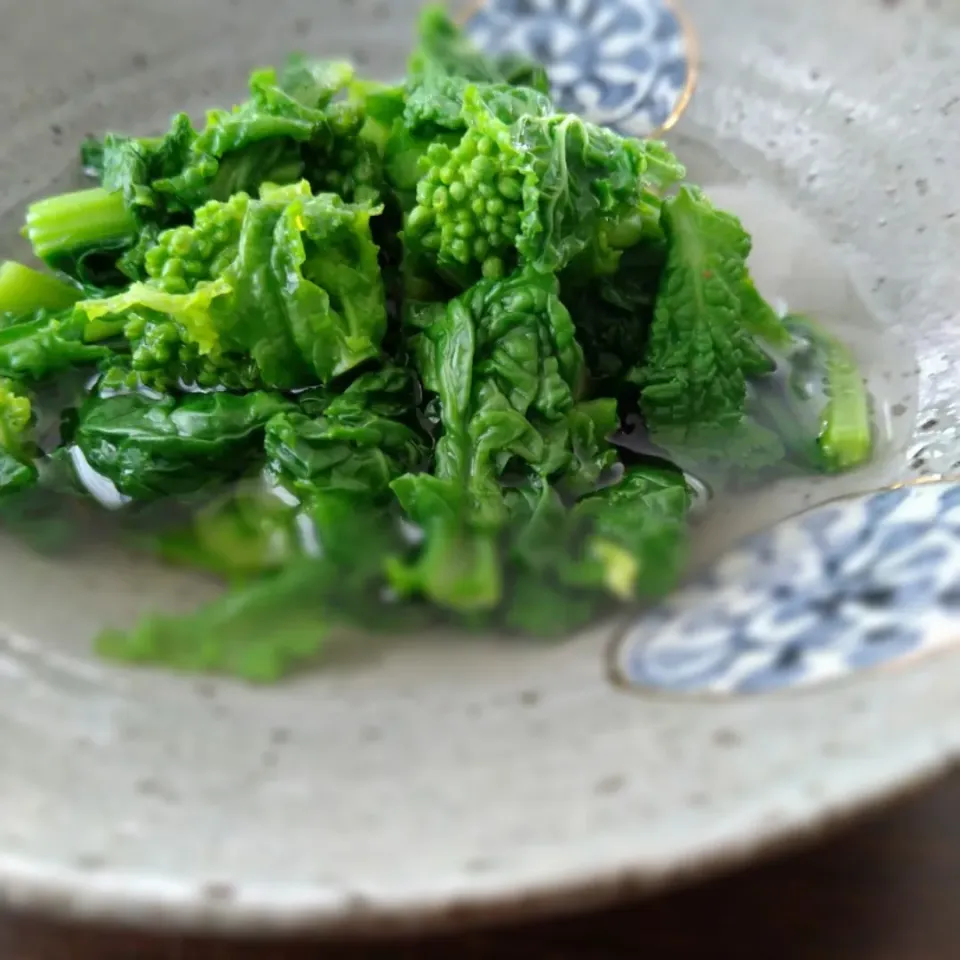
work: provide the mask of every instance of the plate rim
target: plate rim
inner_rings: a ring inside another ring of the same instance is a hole
[[[674,850],[655,866],[644,863],[637,844],[618,862],[591,867],[582,857],[564,857],[569,866],[562,871],[548,870],[549,878],[516,880],[507,871],[492,884],[479,873],[474,881],[444,890],[417,891],[405,898],[354,893],[332,894],[318,886],[270,885],[244,888],[225,883],[197,884],[112,869],[92,870],[78,866],[44,865],[0,852],[0,906],[59,921],[106,924],[118,928],[172,933],[238,936],[307,936],[323,941],[341,938],[350,942],[455,932],[585,913],[670,892],[712,878],[739,866],[798,850],[937,782],[960,762],[960,726],[949,741],[939,740],[934,749],[897,750],[897,764],[877,778],[858,772],[856,755],[824,758],[824,765],[838,762],[859,786],[838,789],[839,798],[815,802],[691,844],[685,855]],[[960,648],[949,648],[935,657],[923,658],[897,672],[901,678],[927,670],[950,658],[960,668]],[[826,685],[824,695],[837,694],[837,686]],[[877,674],[863,677],[867,685]],[[787,692],[773,699],[790,699]],[[616,696],[635,697],[619,690]]]

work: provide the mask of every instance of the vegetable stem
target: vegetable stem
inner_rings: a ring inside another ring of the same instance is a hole
[[[850,349],[809,317],[793,314],[787,318],[789,327],[807,337],[811,343],[823,353],[825,360],[825,386],[828,400],[821,413],[819,445],[824,465],[829,472],[842,472],[861,466],[870,460],[873,452],[873,437],[871,423],[870,397],[862,374]]]
[[[23,315],[32,313],[40,309],[55,311],[64,309],[81,299],[82,293],[78,288],[54,276],[39,272],[14,261],[5,261],[0,266],[0,314]]]
[[[100,187],[58,195],[35,202],[28,208],[24,233],[30,242],[36,255],[47,263],[54,264],[60,259],[89,249],[120,246],[126,241],[133,241],[137,231],[136,223],[126,207],[122,193],[108,191]]]

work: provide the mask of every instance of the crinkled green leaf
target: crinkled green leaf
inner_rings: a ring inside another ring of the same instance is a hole
[[[59,312],[38,311],[34,317],[0,329],[0,375],[34,381],[38,381],[74,367],[91,365],[110,357],[111,351],[99,342],[121,335],[124,321],[112,319],[89,321],[81,303],[74,308]]]
[[[242,475],[261,454],[265,425],[274,416],[288,408],[290,403],[276,394],[256,392],[243,395],[219,394],[195,395],[181,400],[171,397],[155,400],[137,393],[90,399],[83,407],[73,439],[91,467],[111,481],[121,493],[139,500],[186,493]]]
[[[335,96],[349,87],[354,80],[355,72],[353,66],[348,61],[332,60],[320,60],[301,54],[292,54],[288,58],[280,75],[279,86],[282,91],[309,108],[320,109],[326,108]]]
[[[433,145],[426,154],[427,167],[417,189],[417,203],[406,220],[404,243],[409,252],[433,257],[442,276],[464,288],[481,276],[496,278],[511,270],[519,257],[544,273],[559,271],[597,243],[598,234],[615,232],[621,224],[630,223],[630,238],[635,240],[640,230],[634,225],[652,188],[661,189],[683,176],[683,169],[676,161],[668,168],[666,148],[625,138],[573,116],[555,113],[547,97],[521,88],[470,86],[464,92],[463,117],[468,126],[457,146]]]
[[[332,491],[368,496],[371,502],[382,502],[392,480],[424,463],[428,451],[423,436],[410,425],[415,419],[417,383],[407,371],[397,368],[361,376],[342,393],[330,400],[321,413],[291,412],[279,415],[268,423],[266,438],[268,465],[276,478],[305,501]]]
[[[198,212],[197,225],[162,235],[146,262],[152,277],[111,298],[86,302],[75,308],[89,319],[102,317],[121,325],[132,347],[132,371],[143,382],[165,389],[179,383],[246,389],[258,385],[284,390],[306,387],[334,378],[377,356],[387,323],[385,293],[369,222],[378,210],[345,203],[334,195],[311,196],[307,184],[265,189],[261,200],[251,201],[241,194],[226,204],[208,204]]]
[[[667,256],[644,363],[634,376],[642,389],[641,409],[655,440],[660,433],[669,434],[669,444],[685,443],[684,435],[708,428],[713,431],[738,428],[744,415],[747,377],[771,371],[773,364],[752,339],[745,321],[745,304],[751,317],[756,317],[755,292],[747,271],[746,258],[749,252],[749,238],[737,218],[714,208],[698,190],[686,187],[663,205],[663,224],[667,240]]]
[[[440,605],[470,611],[495,608],[503,592],[496,538],[509,521],[509,510],[501,481],[507,474],[530,478],[565,479],[572,490],[588,490],[615,458],[605,436],[617,423],[614,401],[578,406],[577,399],[584,373],[583,359],[569,314],[560,302],[556,278],[527,269],[503,281],[485,281],[444,307],[427,308],[409,316],[422,331],[415,339],[415,353],[425,386],[438,394],[442,432],[436,444],[433,474],[407,475],[392,484],[405,511],[425,530],[425,546],[416,565],[394,571],[393,584],[407,593],[421,592]]]

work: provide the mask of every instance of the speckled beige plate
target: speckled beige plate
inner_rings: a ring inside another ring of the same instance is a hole
[[[754,697],[670,698],[613,689],[604,656],[613,626],[556,647],[485,642],[388,644],[365,662],[339,666],[270,690],[116,669],[90,656],[88,639],[106,611],[130,613],[166,592],[190,602],[190,582],[132,565],[105,548],[70,564],[41,561],[4,542],[0,549],[0,901],[61,914],[208,929],[365,933],[591,904],[725,867],[851,814],[944,768],[960,748],[960,649],[797,692]],[[849,316],[868,315],[878,323],[872,336],[852,336],[872,383],[893,412],[876,467],[839,485],[781,487],[735,515],[741,531],[846,490],[882,485],[920,470],[949,473],[960,453],[956,438],[960,222],[954,160],[960,150],[960,13],[950,4],[845,0],[689,0],[689,14],[704,39],[700,90],[677,129],[677,145],[700,177],[719,183],[754,182],[824,239],[818,271],[835,267],[863,296]],[[250,65],[278,60],[292,47],[354,57],[383,77],[401,71],[415,0],[166,0],[1,0],[4,41],[0,65],[0,200],[3,254],[21,251],[14,231],[26,200],[68,181],[81,135],[108,127],[148,132],[175,110],[240,98]],[[793,272],[797,296],[816,296],[822,285]]]

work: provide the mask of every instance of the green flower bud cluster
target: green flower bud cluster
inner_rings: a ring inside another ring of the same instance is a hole
[[[142,386],[165,392],[183,388],[207,390],[222,388],[232,391],[243,391],[259,388],[259,381],[255,365],[252,361],[234,357],[226,358],[217,354],[202,355],[196,344],[183,342],[181,332],[176,323],[160,314],[151,314],[132,313],[124,329],[124,334],[131,345],[130,366],[125,378],[118,382],[116,373],[110,387],[132,389]]]
[[[412,235],[417,236],[425,249],[436,253],[439,262],[467,266],[478,264],[484,277],[490,279],[502,277],[512,268],[523,209],[523,180],[521,175],[504,169],[503,156],[496,140],[470,130],[454,148],[434,143],[427,151],[426,158],[430,165],[417,187],[417,204],[408,219],[407,228]]]
[[[148,276],[157,286],[172,294],[188,293],[201,281],[212,279],[220,275],[236,256],[243,220],[249,201],[249,195],[239,192],[225,202],[212,201],[197,209],[193,226],[180,226],[161,233],[156,244],[145,255],[145,265]]]

